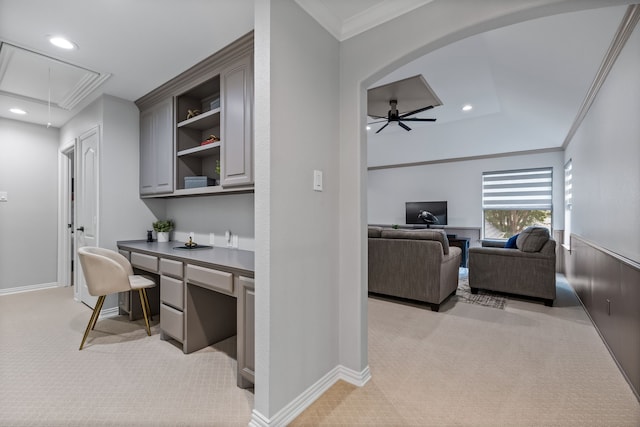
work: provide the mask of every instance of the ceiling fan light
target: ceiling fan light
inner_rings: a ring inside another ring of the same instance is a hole
[[[57,47],[64,49],[69,50],[77,49],[77,45],[74,43],[63,37],[57,36],[50,36],[49,39],[50,43]]]
[[[24,115],[28,113],[24,110],[19,108],[11,108],[9,111],[15,114],[22,115]]]

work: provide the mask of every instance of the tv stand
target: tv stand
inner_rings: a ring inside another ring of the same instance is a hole
[[[464,237],[459,238],[454,235],[446,235],[450,246],[459,247],[462,251],[462,256],[461,260],[460,267],[464,268],[468,268],[468,255],[470,242],[470,238]]]

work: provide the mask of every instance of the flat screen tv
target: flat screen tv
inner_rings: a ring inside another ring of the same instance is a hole
[[[406,202],[406,224],[417,224],[426,225],[429,227],[435,227],[447,225],[447,201],[428,201],[426,202]]]

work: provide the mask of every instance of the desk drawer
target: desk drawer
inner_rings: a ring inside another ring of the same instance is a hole
[[[160,292],[161,302],[168,304],[181,310],[184,310],[184,285],[182,280],[175,279],[167,276],[161,275],[160,278]]]
[[[164,275],[170,276],[178,278],[183,278],[183,263],[179,261],[161,258],[159,262],[160,273]]]
[[[183,312],[174,309],[164,304],[160,304],[160,326],[161,330],[182,343],[184,339],[184,316]]]
[[[193,265],[186,264],[186,274],[188,282],[200,285],[210,289],[233,295],[234,291],[233,276],[231,273]]]
[[[158,272],[158,259],[157,257],[139,253],[135,252],[131,252],[131,264],[136,267],[152,272]]]

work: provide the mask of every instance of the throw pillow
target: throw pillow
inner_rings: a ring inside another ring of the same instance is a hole
[[[547,241],[549,240],[549,229],[542,227],[532,227],[528,227],[520,233],[516,240],[516,244],[517,248],[524,252],[539,252]]]
[[[507,240],[504,247],[507,248],[517,248],[516,243],[517,237],[518,239],[519,234],[515,234]]]

